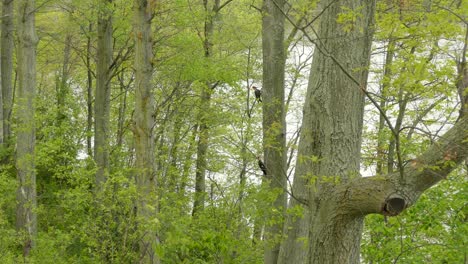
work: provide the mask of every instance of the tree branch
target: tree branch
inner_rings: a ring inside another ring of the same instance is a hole
[[[422,193],[442,180],[464,160],[468,157],[468,116],[464,116],[446,133],[427,150],[421,155],[409,163],[405,167],[404,183],[401,179],[398,172],[383,176],[377,176],[362,178],[357,178],[336,188],[337,196],[345,202],[342,205],[347,212],[354,214],[365,215],[373,213],[392,216],[400,214],[403,210],[414,204]]]

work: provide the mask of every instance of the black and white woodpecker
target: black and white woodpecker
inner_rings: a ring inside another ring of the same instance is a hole
[[[265,165],[261,159],[260,156],[257,156],[258,164],[259,167],[262,171],[264,176],[267,176],[267,169]]]
[[[254,90],[255,97],[257,101],[262,102],[261,95],[262,95],[262,91],[255,86],[250,87]]]

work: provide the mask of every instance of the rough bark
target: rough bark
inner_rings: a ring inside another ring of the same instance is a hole
[[[263,69],[263,82],[262,95],[263,101],[262,105],[263,111],[263,138],[264,162],[267,169],[267,173],[266,177],[270,180],[269,184],[271,189],[282,190],[286,187],[286,136],[285,105],[284,107],[285,96],[284,92],[285,64],[286,58],[284,44],[284,24],[285,18],[281,10],[285,7],[285,1],[281,0],[264,0],[263,5],[262,31]],[[264,263],[276,263],[278,258],[280,247],[279,239],[281,238],[283,225],[282,218],[285,213],[287,200],[286,193],[282,191],[275,200],[272,206],[272,211],[278,211],[281,215],[273,224],[265,226],[265,232],[266,246],[264,256]]]
[[[1,27],[1,76],[1,89],[3,104],[3,137],[5,142],[8,142],[11,134],[11,129],[10,122],[12,109],[13,97],[12,77],[13,69],[13,52],[14,48],[13,35],[13,11],[14,7],[13,0],[3,0]]]
[[[135,110],[134,114],[135,126],[134,130],[135,140],[136,164],[136,184],[138,193],[137,212],[138,219],[141,224],[138,226],[145,229],[140,230],[143,235],[140,239],[139,249],[140,259],[140,263],[159,263],[159,259],[155,253],[155,247],[158,240],[156,231],[153,226],[149,225],[151,219],[155,219],[157,213],[155,203],[156,188],[158,184],[154,165],[155,161],[154,156],[154,142],[153,129],[155,124],[154,115],[154,101],[151,82],[153,71],[153,67],[152,63],[153,57],[152,49],[151,24],[154,6],[151,6],[151,2],[144,0],[134,0],[134,29],[135,51]]]
[[[30,251],[35,245],[35,239],[37,232],[37,216],[36,209],[37,205],[36,188],[35,163],[34,161],[35,139],[34,101],[36,85],[36,48],[38,40],[35,30],[35,0],[22,0],[18,2],[18,74],[19,79],[18,92],[18,106],[17,117],[18,123],[16,153],[16,163],[18,184],[17,197],[16,227],[22,238],[23,255],[26,257],[30,255]]]
[[[341,1],[325,0],[320,3],[321,8],[327,9],[322,13],[317,39],[317,45],[312,64],[303,116],[302,127],[293,190],[298,199],[308,199],[308,206],[304,206],[304,217],[296,219],[289,219],[286,228],[288,236],[282,246],[280,263],[359,263],[360,234],[362,229],[363,217],[351,217],[339,211],[340,197],[333,196],[333,191],[339,184],[359,175],[360,151],[364,101],[364,95],[361,89],[365,90],[372,38],[371,30],[373,19],[375,1]],[[344,7],[360,12],[359,18],[345,25],[337,23],[337,15],[345,11]],[[346,75],[351,74],[359,83],[359,87]],[[347,74],[338,66],[337,61],[347,70]],[[297,205],[296,201],[292,199],[291,206]]]
[[[112,14],[108,7],[112,2],[112,0],[101,0],[102,6],[98,16],[97,43],[97,61],[96,78],[95,101],[94,109],[95,111],[95,118],[94,123],[95,127],[94,140],[94,158],[97,166],[96,179],[95,178],[97,190],[99,190],[108,177],[109,171],[109,125],[110,103],[110,69],[112,61],[113,46],[112,37]]]

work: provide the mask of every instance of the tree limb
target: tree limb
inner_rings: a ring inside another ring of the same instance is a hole
[[[361,178],[357,178],[347,183],[337,187],[336,192],[339,199],[343,199],[342,207],[349,213],[354,214],[365,215],[373,213],[392,216],[400,214],[403,210],[414,204],[422,193],[442,180],[464,160],[468,157],[468,117],[464,116],[447,132],[421,155],[406,165],[404,179],[401,179],[398,172],[389,174],[385,176],[376,176]]]

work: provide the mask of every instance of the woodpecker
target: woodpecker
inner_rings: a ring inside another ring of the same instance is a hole
[[[254,91],[255,97],[257,101],[262,102],[261,96],[262,92],[262,91],[257,88],[256,86],[252,86],[252,88]]]
[[[259,156],[257,156],[258,164],[259,167],[262,171],[264,176],[268,175],[267,174],[267,169],[265,165]]]

